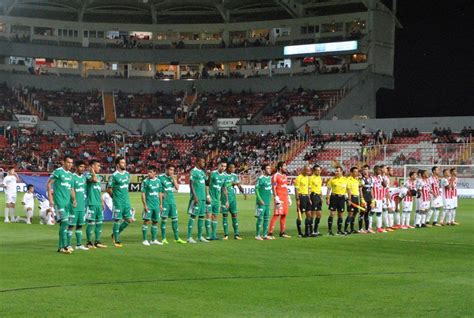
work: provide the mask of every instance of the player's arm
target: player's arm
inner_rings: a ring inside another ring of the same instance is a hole
[[[278,204],[282,203],[277,193],[276,186],[277,188],[277,177],[275,176],[273,176],[272,181],[272,192],[274,197],[274,201]]]
[[[179,185],[177,181],[177,177],[175,176],[173,176],[172,180],[173,178],[173,181],[175,190],[178,191],[179,189]]]
[[[74,208],[77,207],[76,194],[75,188],[73,187],[72,186],[70,193],[71,201]]]
[[[221,189],[224,195],[226,203],[226,208],[229,208],[228,192],[227,187],[225,185],[225,183],[222,187],[222,189]]]
[[[298,190],[300,185],[300,179],[298,176],[295,180],[294,188],[295,190],[296,208],[298,213],[301,213],[300,209],[300,205],[299,192]]]
[[[48,200],[50,204],[51,208],[52,207],[54,206],[54,202],[52,186],[54,182],[54,177],[48,180],[47,187]]]
[[[205,184],[206,200],[208,204],[211,203],[211,199],[209,193],[209,189],[210,179],[212,178],[208,177]]]
[[[16,182],[18,183],[21,183],[21,180],[16,172],[15,173]]]
[[[259,187],[260,179],[258,179],[256,184],[255,187],[255,192],[260,205],[264,205],[264,202],[260,194]]]
[[[97,176],[93,168],[91,167],[90,166],[90,171],[89,178],[87,178],[87,181],[90,183],[97,183],[99,181]]]
[[[141,187],[141,198],[142,204],[144,208],[145,211],[148,211],[148,207],[146,201],[146,189],[147,187],[145,182],[142,182]]]
[[[352,204],[351,200],[352,194],[352,192],[350,188],[351,187],[347,187],[346,190],[347,196],[347,200],[349,204]]]
[[[242,193],[243,195],[245,200],[247,199],[247,195],[244,191],[244,189],[241,184],[240,181],[238,182],[233,184],[233,186],[237,186],[241,194]]]
[[[328,206],[330,201],[330,196],[332,192],[331,184],[331,180],[329,180],[327,184],[326,202]]]
[[[198,200],[199,201],[194,188],[193,183],[194,182],[190,181],[190,189],[193,195],[194,203],[197,204],[198,204]]]

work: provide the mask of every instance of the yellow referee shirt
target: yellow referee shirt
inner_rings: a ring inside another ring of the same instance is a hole
[[[309,193],[309,176],[305,176],[301,174],[297,176],[294,183],[295,188],[298,190],[298,194],[301,195],[308,195]]]
[[[347,179],[344,177],[333,177],[328,181],[327,186],[331,188],[331,194],[340,195],[345,195],[347,192]]]
[[[347,180],[347,187],[350,191],[352,196],[358,196],[360,195],[359,190],[359,184],[360,186],[359,180],[351,176],[350,176],[346,178]]]
[[[322,180],[321,176],[317,176],[313,175],[310,178],[310,192],[313,193],[321,195],[322,184]]]

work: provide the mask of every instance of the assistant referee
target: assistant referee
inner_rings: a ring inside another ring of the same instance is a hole
[[[311,168],[307,165],[305,165],[300,173],[295,180],[294,184],[297,207],[297,218],[296,223],[299,237],[307,237],[311,234],[310,230],[311,222],[311,201],[309,195],[309,188],[310,182]],[[301,228],[302,220],[302,216],[303,212],[305,215],[305,231],[304,236]]]
[[[347,179],[343,175],[342,167],[338,166],[335,169],[335,176],[328,181],[327,186],[328,190],[326,198],[326,202],[329,208],[330,214],[328,218],[328,225],[329,235],[334,235],[332,230],[333,220],[336,210],[338,213],[337,226],[338,230],[337,234],[341,235],[345,234],[342,232],[343,214],[345,209],[345,205],[347,188]]]

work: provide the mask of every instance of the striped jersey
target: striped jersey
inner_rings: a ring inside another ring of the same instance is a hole
[[[407,180],[404,186],[409,190],[416,190],[416,181],[413,181],[409,179],[410,180]],[[413,202],[413,197],[411,196],[406,196],[404,199],[405,202]]]
[[[372,179],[372,190],[373,196],[375,200],[383,200],[385,197],[385,187],[383,187],[383,177],[381,176],[373,176]]]
[[[430,177],[429,180],[430,185],[432,194],[435,198],[440,196],[441,195],[440,190],[439,182],[440,184],[440,182],[438,177],[433,175],[433,176]]]
[[[457,197],[458,193],[457,195],[457,179],[458,181],[457,177],[451,177],[451,180],[450,181],[452,186],[453,192],[453,196],[456,197]]]
[[[450,186],[449,181],[448,179],[444,178],[440,181],[441,188],[441,192],[444,199],[452,199],[454,196],[454,189]]]
[[[430,195],[431,187],[429,181],[429,179],[425,179],[421,178],[417,180],[417,190],[421,192],[421,195],[420,200],[425,201],[423,202],[430,201]]]

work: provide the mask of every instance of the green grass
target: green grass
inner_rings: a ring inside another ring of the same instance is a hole
[[[120,249],[111,247],[102,250],[76,251],[71,255],[56,254],[57,226],[39,226],[37,218],[34,225],[0,223],[0,316],[34,316],[143,317],[160,316],[179,317],[188,316],[290,317],[393,316],[412,317],[416,316],[451,317],[472,316],[474,299],[473,251],[474,200],[461,200],[457,216],[460,226],[401,231],[392,233],[343,237],[323,237],[315,239],[297,239],[256,242],[254,238],[254,198],[240,202],[240,227],[244,240],[212,242],[208,244],[155,246],[146,247],[141,244],[141,221],[131,225],[122,235],[124,247]],[[187,216],[184,211],[188,195],[178,195],[181,237],[185,237]],[[295,235],[294,208],[288,223],[290,234]],[[134,207],[139,207],[139,197],[136,193],[132,196]],[[108,223],[103,234],[107,242],[111,227]],[[0,206],[4,206],[4,196],[0,194]],[[326,224],[327,211],[322,218]],[[173,237],[170,227],[167,235]],[[323,234],[327,227],[323,224]]]

